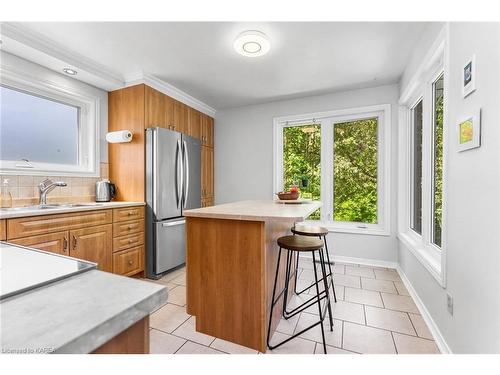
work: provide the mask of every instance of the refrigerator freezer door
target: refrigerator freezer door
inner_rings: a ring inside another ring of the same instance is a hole
[[[189,136],[183,135],[182,137],[183,153],[184,187],[183,185],[183,209],[192,209],[201,207],[201,144],[199,140]]]
[[[151,173],[152,185],[152,206],[154,217],[157,221],[163,220],[168,218],[179,217],[182,215],[182,195],[183,177],[182,154],[182,138],[181,133],[165,129],[157,128],[153,131],[152,160],[152,169]],[[150,185],[148,180],[148,189]]]
[[[160,274],[185,263],[185,218],[172,220],[155,223],[155,245],[156,249],[155,266],[155,273]]]

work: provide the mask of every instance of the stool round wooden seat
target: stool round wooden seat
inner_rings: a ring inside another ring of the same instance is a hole
[[[308,225],[304,225],[300,224],[302,225],[295,225],[295,226],[291,228],[291,232],[294,234],[305,236],[309,236],[322,237],[327,235],[329,230],[323,227]]]
[[[333,276],[329,254],[327,242],[328,229],[320,226],[309,225],[305,224],[296,224],[291,228],[291,232],[295,235],[309,237],[316,237],[323,240],[326,257],[326,264],[328,268],[328,272],[327,276],[330,277],[331,283],[330,285],[333,292],[334,300],[335,304],[337,301],[335,287],[333,283]],[[297,291],[297,271],[295,274],[295,285],[294,292],[299,295],[309,290],[313,286],[305,288],[301,291]],[[298,268],[299,262],[299,257],[297,254],[296,264],[296,268]]]
[[[277,241],[280,247],[288,250],[299,251],[303,252],[304,251],[315,251],[323,248],[323,241],[317,238],[309,238],[311,237],[289,235],[289,236],[280,237]]]
[[[326,343],[323,322],[328,311],[330,330],[333,331],[333,316],[330,301],[329,287],[333,284],[331,271],[327,274],[324,252],[324,242],[320,236],[287,235],[277,239],[277,243],[279,247],[273,290],[271,306],[268,325],[267,340],[267,346],[272,350],[299,336],[320,324],[323,341],[323,345],[324,353],[327,353]],[[314,286],[316,291],[316,295],[309,295],[306,301],[288,311],[287,304],[289,293],[289,284],[295,280],[296,285],[297,267],[293,268],[294,258],[303,252],[311,253],[313,264],[315,264],[317,254],[319,258],[320,270],[315,265],[313,268],[315,283],[310,287]],[[315,305],[318,307],[318,320],[305,328],[275,345],[270,344],[271,327],[273,319],[273,313],[275,306],[282,298],[283,302],[282,315],[284,319],[288,319]],[[278,282],[278,278],[280,271],[281,255],[284,250],[286,253],[286,264],[284,285],[281,291],[277,292]],[[326,300],[324,306],[320,305],[322,300]],[[322,283],[323,288],[320,292],[320,283]]]

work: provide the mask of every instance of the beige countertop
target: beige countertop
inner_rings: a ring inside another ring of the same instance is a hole
[[[285,204],[279,201],[267,200],[251,200],[247,201],[242,201],[224,204],[208,207],[184,211],[184,216],[189,217],[214,218],[219,219],[245,220],[252,221],[269,221],[273,220],[292,221],[303,221],[316,210],[321,207],[322,203],[318,201],[303,200],[301,204]]]
[[[35,206],[8,208],[0,208],[0,219],[8,219],[20,217],[24,217],[45,215],[76,212],[118,208],[143,205],[146,203],[143,202],[87,202],[89,203],[73,204],[47,204],[48,208],[39,209]]]

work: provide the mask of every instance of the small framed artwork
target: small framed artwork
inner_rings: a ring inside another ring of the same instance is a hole
[[[479,110],[471,116],[462,121],[458,125],[458,150],[459,152],[468,150],[474,148],[480,147],[481,128],[480,123],[480,110]]]
[[[476,66],[475,55],[473,55],[471,59],[466,63],[463,69],[463,97],[466,97],[476,90],[476,84],[475,86],[476,76]]]

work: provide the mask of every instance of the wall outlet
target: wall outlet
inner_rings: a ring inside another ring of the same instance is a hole
[[[447,309],[450,315],[453,315],[453,298],[451,294],[447,293]]]

